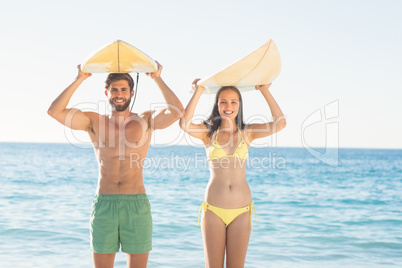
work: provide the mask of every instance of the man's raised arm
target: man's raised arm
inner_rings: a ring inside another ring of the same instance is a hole
[[[85,80],[93,74],[82,72],[80,66],[78,64],[78,74],[74,82],[67,87],[53,102],[50,106],[48,110],[48,114],[62,124],[70,128],[77,130],[83,130],[87,131],[91,125],[91,121],[89,117],[83,112],[77,109],[68,109],[66,108],[72,96],[76,90],[81,84]]]
[[[162,109],[155,112],[151,121],[151,125],[153,129],[161,129],[165,128],[169,126],[179,119],[184,115],[184,109],[182,104],[180,101],[170,88],[164,82],[161,77],[161,72],[163,67],[157,61],[158,69],[156,72],[146,74],[153,79],[156,83],[160,89],[162,93],[167,104],[168,108]]]

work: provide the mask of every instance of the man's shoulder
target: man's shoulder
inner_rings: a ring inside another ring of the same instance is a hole
[[[99,117],[103,117],[106,115],[102,115],[98,113],[94,112],[87,111],[83,111],[83,113],[87,114],[86,115],[92,119],[101,118]]]
[[[143,118],[143,119],[148,121],[147,119],[151,117],[155,112],[154,110],[146,110],[148,111],[143,111],[137,114],[139,117]]]
[[[147,129],[151,129],[152,127],[152,123],[151,125],[153,114],[154,116],[155,111],[153,110],[145,110],[147,111],[143,111],[135,115],[139,118],[145,121],[148,127],[147,128]]]
[[[145,110],[147,111],[143,111],[138,114],[147,115],[151,115],[156,112],[154,111],[156,110]]]

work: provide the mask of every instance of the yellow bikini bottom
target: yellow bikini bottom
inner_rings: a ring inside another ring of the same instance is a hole
[[[252,214],[256,215],[255,216],[255,223],[257,218],[256,209],[253,200],[250,205],[242,208],[232,209],[226,209],[213,206],[205,202],[201,204],[199,211],[198,222],[198,226],[200,221],[200,214],[202,209],[204,213],[202,228],[205,230],[205,214],[206,210],[210,210],[220,218],[227,227],[236,217],[243,213],[251,210],[250,216],[251,228],[252,231]]]

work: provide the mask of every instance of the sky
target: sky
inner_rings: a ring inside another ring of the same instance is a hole
[[[101,1],[31,1],[6,1],[0,10],[0,71],[2,79],[0,106],[0,142],[49,142],[76,143],[91,147],[86,132],[69,130],[47,115],[48,106],[77,76],[76,66],[95,50],[117,39],[130,43],[161,63],[163,67],[162,77],[186,107],[191,97],[190,91],[192,80],[212,74],[252,52],[270,39],[274,40],[281,56],[282,70],[270,90],[287,118],[287,128],[270,137],[256,141],[253,146],[378,148],[402,148],[402,125],[399,120],[402,113],[402,34],[402,1],[272,1],[268,0],[228,1],[181,1],[177,0],[165,1]],[[104,90],[105,74],[95,74],[82,84],[71,99],[69,106],[87,110],[107,111]],[[163,103],[162,93],[151,79],[141,73],[137,98],[134,108],[135,112],[151,109]],[[258,91],[243,93],[245,122],[249,123],[271,120],[268,105]],[[181,131],[177,122],[166,129],[156,131],[153,137],[154,144],[199,144]],[[207,117],[212,107],[214,96],[202,95],[195,114],[198,119]]]

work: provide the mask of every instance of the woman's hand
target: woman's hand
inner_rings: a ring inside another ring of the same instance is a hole
[[[255,88],[256,90],[260,90],[261,92],[266,91],[269,89],[272,84],[273,83],[268,83],[270,84],[262,85],[256,85]]]
[[[201,79],[198,78],[194,80],[192,84],[192,88],[194,91],[201,90],[203,92],[205,90],[205,86],[197,84],[197,82],[201,80]]]

